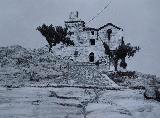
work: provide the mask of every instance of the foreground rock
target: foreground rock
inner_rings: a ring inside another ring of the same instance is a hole
[[[85,118],[83,117],[92,118],[148,118],[159,118],[160,114],[160,103],[156,101],[150,100],[145,100],[143,97],[143,90],[132,90],[128,89],[120,90],[104,90],[94,89],[72,88],[65,87],[63,88],[37,88],[33,87],[11,88],[4,88],[0,87],[0,118],[57,118]]]
[[[145,88],[144,97],[147,99],[152,99],[160,101],[160,88],[156,87],[147,87]]]

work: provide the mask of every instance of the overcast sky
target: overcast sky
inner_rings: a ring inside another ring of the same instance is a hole
[[[67,20],[69,15],[70,11],[78,10],[80,14],[81,20],[88,21],[100,11],[104,8],[108,1],[106,0],[0,0],[0,46],[5,46],[17,44],[21,45],[27,48],[37,48],[42,47],[47,44],[47,43],[40,33],[36,31],[36,27],[43,23],[57,25],[64,25],[64,20]],[[138,45],[142,48],[140,52],[132,59],[130,61],[129,69],[136,70],[147,73],[156,74],[160,76],[160,28],[159,30],[160,24],[160,7],[159,9],[160,4],[160,0],[110,0],[112,1],[109,7],[97,18],[89,24],[86,25],[94,27],[99,27],[109,22],[111,22],[116,25],[122,27],[124,30],[125,38],[126,42],[130,42],[134,45]]]

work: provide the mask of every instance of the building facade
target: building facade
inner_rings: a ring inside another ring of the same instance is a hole
[[[79,18],[79,16],[78,12],[71,12],[69,16],[69,20],[67,21],[65,21],[65,26],[68,30],[68,37],[72,40],[73,40],[75,45],[66,47],[61,44],[59,46],[59,50],[56,52],[59,56],[62,55],[66,58],[70,58],[71,59],[75,62],[84,62],[95,63],[98,61],[102,61],[108,63],[108,58],[105,53],[105,50],[103,46],[103,42],[106,42],[109,46],[111,50],[115,50],[120,44],[123,37],[122,32],[123,34],[123,29],[112,24],[113,23],[108,23],[105,25],[97,29],[96,28],[86,27],[85,22]]]

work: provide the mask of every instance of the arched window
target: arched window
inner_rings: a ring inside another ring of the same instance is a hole
[[[92,51],[89,55],[89,60],[90,62],[94,62],[94,53]]]
[[[108,29],[107,31],[108,37],[109,42],[110,41],[112,32],[112,29]]]

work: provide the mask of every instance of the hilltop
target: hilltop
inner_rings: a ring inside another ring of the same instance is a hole
[[[23,47],[18,45],[13,45],[15,46],[4,47],[0,47],[0,84],[4,86],[5,85],[20,86],[24,86],[30,84],[36,84],[34,83],[42,84],[46,83],[51,84],[66,84],[68,83],[66,79],[65,79],[67,75],[66,69],[62,67],[60,70],[59,66],[60,67],[59,65],[67,65],[68,63],[73,61],[66,58],[68,57],[59,57],[55,56],[53,52],[51,53],[48,52],[48,48],[46,46],[42,48],[31,50],[24,48]],[[132,72],[132,76],[117,76],[112,72],[108,72],[103,69],[103,71],[101,71],[101,74],[105,74],[108,76],[115,82],[120,86],[131,87],[140,87],[144,88],[144,87],[149,81],[154,80],[159,83],[160,79],[160,78],[155,76],[156,75],[143,74],[139,72]],[[80,80],[76,80],[74,81],[78,81]]]

